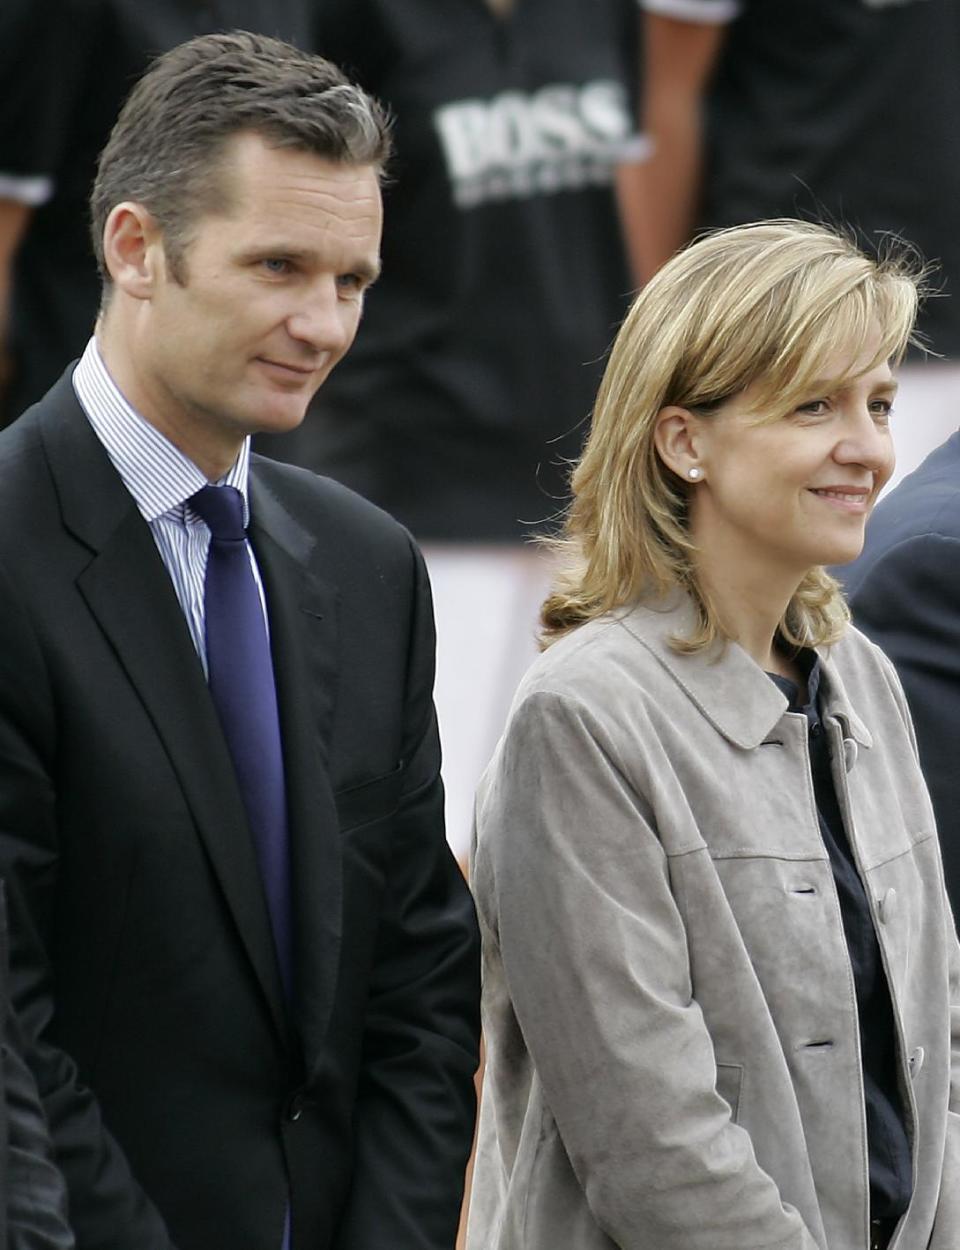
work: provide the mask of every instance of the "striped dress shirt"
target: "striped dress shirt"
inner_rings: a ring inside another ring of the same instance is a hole
[[[201,470],[158,430],[136,412],[121,393],[106,368],[95,339],[91,338],[71,378],[78,400],[108,456],[150,528],[184,614],[195,647],[206,672],[204,585],[210,534],[206,524],[186,501],[208,482]],[[249,523],[248,484],[250,441],[247,437],[233,466],[216,484],[234,486],[243,497],[244,525]],[[250,543],[246,544],[260,595],[266,628],[267,616],[262,581]]]

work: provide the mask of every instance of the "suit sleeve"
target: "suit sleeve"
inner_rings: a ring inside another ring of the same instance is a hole
[[[3,1047],[3,1066],[8,1127],[6,1181],[7,1250],[73,1250],[75,1242],[67,1220],[67,1198],[65,1181],[55,1162],[47,1125],[33,1076],[23,1056],[23,1043],[14,1014],[8,1003],[6,1032]]]
[[[71,1221],[80,1245],[90,1250],[171,1250],[171,1243],[161,1217],[135,1181],[119,1147],[104,1126],[96,1100],[80,1078],[72,1058],[54,1042],[55,1003],[50,951],[55,940],[55,903],[58,863],[56,763],[56,710],[39,644],[7,578],[0,572],[0,873],[6,878],[10,919],[10,992],[25,1038],[25,1048],[51,1130],[57,1162],[67,1180]]]
[[[407,1250],[449,1250],[454,1244],[475,1117],[474,1073],[479,1061],[479,937],[472,899],[445,839],[438,733],[432,701],[434,634],[426,570],[414,548],[416,609],[412,624],[406,696],[405,785],[395,825],[389,883],[382,911],[365,1025],[363,1062],[357,1101],[355,1159],[351,1193],[338,1230],[336,1250],[381,1250],[388,1245]]]
[[[960,707],[960,578],[955,574],[960,560],[960,539],[936,533],[925,533],[892,547],[875,561],[850,598],[855,622],[893,661],[905,692],[916,731],[921,764],[933,802],[941,844],[947,888],[955,915],[960,911],[960,777],[956,764],[956,733]]]
[[[733,1121],[730,1107],[718,1092],[715,1050],[692,988],[686,929],[671,888],[667,860],[645,798],[634,789],[618,761],[618,747],[577,700],[537,691],[515,707],[497,764],[478,800],[474,879],[485,941],[500,952],[506,992],[565,1149],[596,1223],[621,1250],[817,1250],[815,1240],[796,1209],[784,1203],[774,1181],[758,1164],[748,1133]]]

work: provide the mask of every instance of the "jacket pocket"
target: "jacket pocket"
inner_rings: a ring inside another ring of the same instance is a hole
[[[403,779],[404,767],[402,763],[391,772],[339,791],[334,796],[341,834],[362,826],[392,816],[399,805]]]

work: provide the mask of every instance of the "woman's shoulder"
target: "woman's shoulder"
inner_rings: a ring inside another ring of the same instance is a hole
[[[644,609],[635,605],[616,609],[581,625],[550,644],[529,668],[518,690],[518,700],[544,694],[591,702],[601,694],[608,695],[622,689],[648,685],[656,676],[656,665],[642,641],[642,630],[638,634],[637,621],[643,619]]]
[[[849,624],[840,639],[821,651],[824,661],[835,668],[848,684],[854,682],[868,686],[880,684],[888,687],[891,674],[895,675],[894,666],[884,651],[853,624]]]
[[[515,718],[536,709],[538,713],[549,707],[574,709],[613,729],[627,722],[634,729],[686,716],[694,704],[699,671],[708,667],[712,677],[728,672],[730,656],[690,657],[679,654],[674,642],[688,634],[693,624],[688,604],[677,599],[671,602],[633,603],[620,607],[579,626],[550,645],[531,666],[518,689],[511,714]]]

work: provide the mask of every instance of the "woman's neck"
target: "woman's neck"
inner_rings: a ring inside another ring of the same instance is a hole
[[[727,635],[738,643],[762,669],[795,679],[796,665],[777,648],[776,641],[780,625],[796,587],[792,584],[775,586],[768,581],[753,582],[747,577],[724,579],[722,585],[710,577],[709,571],[701,567],[698,571],[698,579]]]

